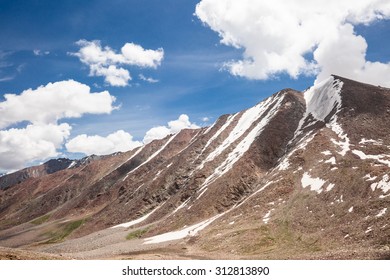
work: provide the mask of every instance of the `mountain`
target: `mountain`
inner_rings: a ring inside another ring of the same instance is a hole
[[[390,258],[390,217],[388,210],[390,199],[390,89],[364,84],[336,76],[331,77],[303,92],[288,89],[282,90],[249,109],[233,114],[223,115],[209,128],[187,129],[128,152],[103,157],[51,173],[46,172],[8,186],[0,192],[0,246],[29,249],[76,258],[307,258],[319,259]]]
[[[30,178],[34,178],[41,177],[45,175],[54,173],[62,170],[68,168],[73,168],[78,167],[81,165],[87,164],[94,160],[100,159],[101,156],[92,155],[83,158],[79,160],[72,160],[65,158],[52,159],[38,166],[34,166],[30,167],[8,174],[0,174],[0,189],[5,189],[16,184],[19,184]]]

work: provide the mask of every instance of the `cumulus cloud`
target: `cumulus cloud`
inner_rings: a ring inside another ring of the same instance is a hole
[[[95,154],[101,155],[105,154],[109,154],[120,151],[123,152],[133,149],[142,145],[142,143],[138,141],[133,141],[133,136],[122,130],[116,132],[111,134],[106,137],[96,135],[92,136],[88,136],[85,134],[79,135],[72,139],[66,143],[66,147],[69,152],[78,153],[83,153],[88,155]]]
[[[150,143],[152,141],[156,139],[161,139],[165,137],[170,134],[174,134],[179,132],[181,130],[187,128],[195,129],[200,127],[195,124],[190,122],[188,115],[184,114],[181,114],[177,120],[173,120],[169,122],[167,126],[160,126],[154,127],[147,131],[143,140],[144,144]]]
[[[13,128],[8,130],[0,130],[0,170],[12,170],[24,167],[27,162],[29,162],[46,159],[50,157],[54,157],[58,155],[57,149],[59,149],[64,141],[70,134],[71,127],[68,124],[64,123],[59,125],[53,124],[32,124],[28,125],[24,128],[18,129]]]
[[[371,62],[366,60],[367,43],[365,39],[354,32],[354,25],[361,24],[370,24],[375,21],[390,18],[390,2],[386,0],[319,0],[315,1],[307,0],[285,0],[263,1],[243,0],[239,1],[229,0],[202,0],[196,7],[195,14],[206,24],[220,35],[222,44],[243,49],[243,56],[242,60],[226,62],[225,66],[232,74],[252,79],[270,79],[282,73],[286,73],[295,79],[301,74],[310,75],[318,74],[317,82],[333,73],[377,84],[389,85],[390,62]]]
[[[121,49],[120,53],[118,53],[109,47],[102,47],[100,41],[93,41],[81,40],[76,43],[81,47],[79,51],[75,53],[71,53],[71,55],[79,57],[81,62],[90,67],[90,76],[103,76],[108,84],[115,86],[126,86],[132,78],[128,70],[118,66],[122,65],[135,66],[145,68],[157,68],[163,59],[164,55],[164,50],[160,48],[156,50],[146,49],[139,45],[132,43],[126,43]]]
[[[107,114],[114,110],[113,102],[115,101],[115,97],[111,96],[108,91],[94,93],[90,91],[90,87],[72,80],[51,83],[34,89],[29,89],[24,91],[20,94],[4,94],[5,101],[0,102],[0,129],[22,121],[28,121],[35,124],[39,123],[43,124],[54,123],[63,118],[78,118],[85,114]]]
[[[29,89],[24,91],[20,94],[4,94],[4,101],[0,102],[0,152],[0,170],[9,170],[18,169],[33,161],[44,160],[48,158],[58,156],[59,154],[58,150],[62,148],[63,144],[70,135],[71,127],[68,123],[57,124],[59,120],[65,118],[77,118],[81,117],[85,114],[107,114],[116,108],[113,105],[115,98],[106,91],[95,93],[91,92],[89,87],[83,84],[70,80],[48,84],[34,89]],[[23,121],[28,123],[23,127]],[[10,126],[16,126],[19,128],[10,128]]]

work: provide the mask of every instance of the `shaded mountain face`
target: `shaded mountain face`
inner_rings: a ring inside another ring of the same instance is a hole
[[[389,255],[390,220],[388,210],[390,195],[390,90],[360,83],[336,76],[332,77],[302,93],[286,88],[253,107],[239,113],[221,116],[211,127],[191,130],[187,129],[131,151],[77,164],[47,164],[44,172],[18,181],[7,179],[8,175],[1,177],[0,182],[15,182],[0,190],[0,245],[18,247],[49,240],[48,229],[62,223],[82,221],[65,238],[71,240],[109,228],[130,230],[141,229],[144,245],[176,240],[196,245],[198,249],[209,254],[216,252],[229,256],[263,257],[280,258],[304,256],[311,254],[336,258],[335,252],[341,248],[373,250],[382,256]],[[354,258],[354,255],[340,255],[346,258]]]

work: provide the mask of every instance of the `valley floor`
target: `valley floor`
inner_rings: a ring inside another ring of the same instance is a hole
[[[336,250],[316,252],[296,252],[279,249],[267,251],[263,253],[251,255],[237,255],[233,253],[219,252],[206,252],[200,248],[195,244],[189,244],[189,242],[179,241],[159,245],[159,246],[140,247],[140,243],[134,242],[127,242],[126,246],[119,250],[119,245],[109,246],[103,246],[99,248],[85,247],[81,250],[73,252],[69,250],[71,247],[81,245],[77,243],[62,245],[58,244],[52,247],[42,246],[37,246],[26,248],[14,248],[0,247],[0,260],[83,260],[102,260],[106,259],[115,260],[186,260],[229,259],[254,260],[259,259],[282,260],[390,260],[390,248],[384,248],[379,249],[371,248],[355,248],[351,246],[342,247]]]

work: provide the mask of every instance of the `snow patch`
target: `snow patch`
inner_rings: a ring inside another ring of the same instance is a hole
[[[371,226],[370,227],[369,226],[365,232],[366,234],[372,231],[373,230]]]
[[[190,143],[183,148],[183,149],[176,153],[176,154],[180,154],[193,144],[196,140],[199,133],[200,133],[200,129],[191,139],[189,142]]]
[[[245,153],[250,147],[258,135],[260,135],[263,130],[270,120],[277,112],[283,100],[284,99],[277,96],[274,96],[262,102],[252,108],[247,110],[240,119],[238,123],[229,136],[218,149],[223,148],[221,152],[227,148],[227,146],[223,149],[224,145],[230,145],[241,136],[245,133],[244,128],[247,129],[261,116],[268,110],[267,115],[263,117],[253,129],[241,140],[227,157],[204,182],[198,192],[201,192],[198,198],[203,194],[209,184],[213,182],[230,170],[233,166]],[[274,104],[271,109],[268,107]],[[253,123],[249,124],[249,119]],[[216,156],[212,156],[213,159]]]
[[[304,123],[310,115],[317,120],[324,122],[327,116],[335,109],[337,110],[326,126],[336,133],[340,139],[339,141],[332,139],[333,143],[342,148],[338,153],[344,156],[349,149],[350,143],[349,139],[337,122],[337,114],[341,109],[341,98],[340,94],[343,84],[343,82],[331,76],[326,80],[312,87],[305,92],[304,91],[304,96],[306,103],[306,111],[298,126],[293,139],[289,142],[291,142],[297,137],[295,136],[302,134],[304,128],[314,123],[312,122],[304,127]]]
[[[231,115],[229,116],[226,121],[215,134],[211,137],[203,148],[198,157],[202,154],[213,141],[218,138],[218,137],[226,128],[230,126],[230,125],[234,120],[239,113],[235,113],[237,114]],[[207,155],[209,156],[195,169],[202,169],[204,166],[204,164],[212,159],[209,158],[211,154]]]
[[[321,153],[327,156],[331,155],[333,154],[329,151],[328,150],[321,152]]]
[[[275,210],[276,209],[272,209],[270,210],[265,214],[263,218],[263,222],[266,224],[269,222],[270,218],[271,212]]]
[[[384,215],[385,215],[386,211],[387,213],[387,208],[385,208],[381,210],[376,216],[376,217],[380,217]]]
[[[186,206],[190,199],[189,197],[187,200],[186,200],[171,213],[173,214],[175,213]]]
[[[214,122],[213,124],[206,129],[203,133],[203,135],[208,134],[211,130],[216,124],[218,122]]]
[[[315,191],[318,193],[321,193],[322,191],[322,187],[326,181],[323,180],[319,178],[313,178],[306,172],[305,172],[302,177],[301,182],[303,188],[310,187],[310,190]]]
[[[307,110],[307,115],[311,114],[315,118],[318,120],[324,121],[325,119],[337,105],[341,106],[341,99],[339,94],[343,85],[341,81],[336,79],[332,76],[320,83],[312,87],[304,93],[304,97],[306,102]]]
[[[276,183],[282,179],[277,179],[279,180],[271,181],[267,182],[265,185],[250,195],[241,202],[237,204],[240,205],[244,204],[247,201],[249,200],[256,195],[261,192],[269,186],[274,183]],[[279,201],[281,200],[283,199],[279,199]]]
[[[188,236],[195,236],[197,233],[205,228],[214,221],[224,214],[224,213],[215,216],[199,223],[185,228],[181,230],[175,231],[170,232],[151,237],[144,240],[144,244],[153,244],[182,239]]]
[[[348,211],[349,213],[353,212],[354,207],[352,207],[354,206],[350,207]]]
[[[336,139],[331,139],[331,140],[333,143],[341,148],[341,150],[342,151],[338,152],[341,156],[345,156],[348,151],[350,151],[350,141],[346,133],[344,133],[341,127],[337,122],[337,115],[335,114],[332,118],[330,123],[326,125],[328,126],[327,127],[331,128],[338,136],[341,139],[338,141],[334,140]]]
[[[335,202],[339,203],[343,203],[344,202],[343,199],[343,195],[342,195],[337,199],[335,199]]]
[[[334,167],[329,170],[333,171],[339,169],[337,168],[339,167]]]
[[[287,170],[290,165],[289,160],[288,162],[288,157],[287,157],[286,158],[285,157],[279,165],[278,168],[280,170]]]
[[[371,177],[371,175],[369,174],[366,175],[362,178],[367,180],[365,181],[373,181],[378,177],[376,176]]]
[[[140,223],[144,221],[158,209],[161,207],[158,207],[156,208],[148,214],[138,219],[128,222],[124,223],[111,227],[112,228],[116,228],[123,227],[127,228],[133,225]]]
[[[139,165],[135,168],[127,173],[128,175],[135,171],[150,161],[155,157],[162,151],[166,148],[166,147],[177,135],[178,134],[173,134],[168,140],[160,149],[153,154],[145,161],[141,164]],[[141,151],[144,146],[133,156],[133,157],[139,152]]]
[[[335,157],[331,157],[331,158],[325,161],[325,163],[331,163],[333,165],[337,164],[336,163],[336,158]]]
[[[361,144],[365,144],[370,143],[376,145],[383,145],[383,144],[382,140],[378,141],[377,140],[369,139],[362,138],[360,142],[358,143]]]
[[[316,135],[314,134],[308,134],[308,135],[300,140],[299,143],[295,149],[294,149],[290,152],[288,154],[281,162],[278,166],[277,168],[280,170],[286,170],[289,166],[289,164],[288,159],[297,151],[303,149],[307,148],[306,147],[314,137]],[[300,166],[298,170],[300,170],[303,168],[301,167]]]
[[[76,165],[77,162],[76,161],[72,161],[70,165],[68,166],[68,170],[69,169]],[[0,177],[1,177],[1,176],[0,175]]]
[[[389,156],[387,155],[367,155],[363,152],[358,150],[353,150],[352,153],[353,153],[359,157],[359,158],[364,160],[367,159],[372,159],[377,161],[381,163],[390,167],[390,160],[385,160],[382,158],[389,158]]]
[[[159,170],[155,176],[152,181],[155,181],[160,175],[162,171],[163,170]]]
[[[334,188],[335,184],[330,183],[327,187],[326,190],[328,192]]]
[[[389,175],[385,174],[382,179],[381,181],[371,184],[371,188],[373,192],[374,191],[377,189],[381,189],[383,193],[387,193],[390,189],[390,184]]]
[[[207,157],[201,164],[200,166],[203,167],[205,163],[214,160],[218,156],[222,154],[227,148],[244,134],[253,124],[257,120],[262,116],[273,102],[278,98],[278,105],[280,105],[281,99],[277,96],[267,99],[253,107],[248,109],[243,113],[235,126],[226,139],[211,153]],[[244,139],[240,144],[242,147],[237,149],[237,146],[235,149],[229,156],[233,153],[233,154],[238,153],[237,156],[231,156],[236,158],[240,152],[239,150],[245,150],[249,149],[249,146],[246,148],[247,144]],[[262,119],[263,126],[268,123],[268,119],[270,114]],[[255,130],[254,137],[258,135]],[[238,114],[238,113],[234,115],[234,119]],[[275,105],[273,109],[275,112]],[[263,119],[266,123],[263,123]],[[277,108],[280,106],[276,106]]]
[[[129,174],[125,174],[127,175],[122,179],[122,183],[123,182],[128,178]]]

